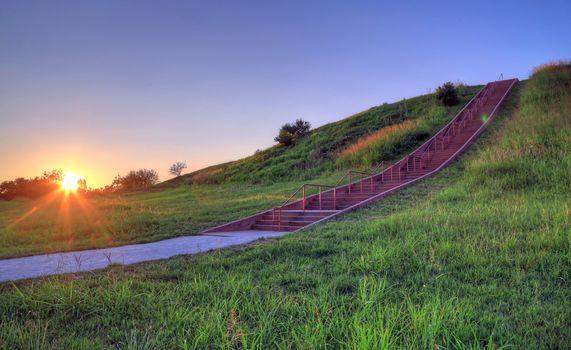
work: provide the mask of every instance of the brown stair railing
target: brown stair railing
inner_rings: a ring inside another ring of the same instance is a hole
[[[323,188],[332,188],[335,186],[320,184],[315,184],[305,183],[298,188],[281,206],[273,208],[272,213],[272,221],[278,221],[278,230],[281,231],[281,221],[283,207],[289,204],[292,199],[301,191],[302,193],[301,210],[306,210],[306,202],[307,194],[306,187],[315,187],[319,188],[319,206],[321,211],[323,204]]]
[[[370,170],[349,170],[333,185],[307,183],[299,187],[281,206],[273,208],[273,211],[260,213],[216,228],[210,232],[217,232],[235,228],[242,229],[249,226],[253,229],[276,229],[290,231],[296,231],[302,228],[330,218],[340,213],[366,205],[415,182],[420,178],[432,175],[447,165],[475,139],[484,129],[489,119],[484,113],[489,113],[489,118],[493,118],[495,113],[517,80],[512,80],[489,83],[478,92],[456,115],[453,119],[428,140],[407,155],[390,165],[382,162]],[[316,193],[315,188],[319,189],[319,194]],[[501,94],[496,93],[501,89]]]
[[[281,205],[272,209],[272,220],[278,222],[278,230],[281,231],[282,211],[296,196],[301,190],[301,210],[305,211],[307,206],[307,187],[315,187],[319,188],[318,199],[319,197],[319,210],[323,210],[323,189],[333,189],[333,210],[337,210],[337,188],[343,186],[341,185],[344,179],[348,177],[349,181],[347,185],[348,193],[352,193],[352,187],[357,184],[361,193],[364,193],[363,184],[365,180],[370,180],[370,191],[374,192],[375,175],[381,175],[381,183],[384,182],[385,161],[382,161],[369,172],[354,170],[349,170],[333,185],[304,183]],[[357,182],[353,183],[353,175],[358,174],[359,178]],[[381,173],[376,173],[379,169]]]
[[[347,189],[350,195],[354,189],[354,185],[362,193],[365,191],[363,185],[365,181],[370,181],[370,192],[374,193],[375,179],[380,175],[381,184],[385,182],[386,178],[390,176],[390,181],[394,181],[395,177],[394,171],[400,182],[404,173],[425,169],[435,153],[438,151],[442,151],[448,147],[453,137],[459,134],[466,126],[468,122],[473,120],[484,105],[488,102],[489,96],[493,95],[496,88],[496,84],[488,83],[485,87],[481,89],[450,123],[440,130],[431,140],[391,166],[385,169],[385,161],[381,162],[369,172],[354,170],[347,171],[334,185],[312,184],[304,184],[298,188],[281,206],[273,208],[273,217],[274,221],[278,221],[278,226],[281,231],[281,212],[301,190],[302,193],[301,210],[306,211],[307,202],[307,194],[306,187],[319,187],[319,205],[320,211],[323,207],[323,189],[333,189],[333,210],[337,210],[337,192],[339,187],[343,187],[342,182],[348,177]],[[353,182],[354,175],[358,175],[358,180]]]
[[[496,88],[495,84],[487,84],[466,106],[447,126],[440,130],[434,138],[425,145],[402,160],[399,166],[399,179],[403,171],[408,172],[412,168],[414,170],[418,169],[418,166],[424,168],[431,159],[434,154],[439,150],[443,151],[450,144],[452,137],[461,132],[468,122],[473,120],[477,116],[477,112],[481,109],[488,100],[489,96],[493,94]]]

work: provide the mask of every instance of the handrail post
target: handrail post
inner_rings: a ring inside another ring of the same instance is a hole
[[[360,182],[360,192],[363,193],[363,174],[359,174]]]
[[[350,169],[349,174],[349,182],[348,193],[351,194],[352,180],[352,172]]]
[[[371,176],[370,181],[371,182],[370,187],[371,192],[374,192],[374,176]]]
[[[305,210],[306,206],[306,194],[305,185],[303,185],[302,190],[302,194],[303,198],[302,203],[302,210]]]
[[[337,208],[336,201],[337,195],[336,191],[337,193],[337,187],[334,187],[333,192],[333,209],[336,210]]]
[[[384,161],[382,161],[381,166],[381,185],[384,181]]]
[[[319,194],[320,210],[324,209],[322,207],[322,187],[320,184],[319,189]]]

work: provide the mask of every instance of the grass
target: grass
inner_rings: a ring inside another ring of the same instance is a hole
[[[369,109],[334,123],[328,124],[312,130],[310,134],[289,147],[275,146],[240,160],[206,168],[163,183],[163,187],[174,186],[184,183],[215,183],[236,182],[261,183],[269,184],[275,181],[301,181],[313,179],[327,173],[345,169],[350,166],[371,167],[383,160],[395,160],[420,144],[456,115],[459,110],[483,87],[480,86],[461,86],[459,90],[460,103],[453,107],[442,107],[437,105],[434,94],[429,94],[390,104],[386,103]],[[400,123],[406,120],[420,121],[421,127],[399,139],[399,146],[384,152],[378,152],[371,157],[359,158],[358,162],[338,161],[338,155],[343,149],[380,129]],[[406,107],[408,114],[401,113]]]
[[[366,167],[382,159],[386,160],[397,159],[407,153],[449,121],[463,105],[447,108],[437,106],[433,95],[425,95],[407,100],[408,119],[403,121],[399,112],[402,102],[375,107],[351,117],[316,129],[307,137],[290,147],[273,147],[253,156],[234,162],[208,168],[163,184],[155,192],[83,198],[66,197],[61,193],[55,193],[38,200],[17,200],[6,202],[0,201],[0,237],[4,243],[0,248],[0,258],[4,258],[43,253],[85,249],[153,241],[176,236],[195,234],[205,229],[270,208],[283,202],[304,180],[319,183],[335,183],[347,166]],[[479,87],[461,87],[462,104],[466,102],[475,94]],[[339,157],[338,150],[347,145],[356,152]],[[415,125],[403,133],[399,125]],[[365,141],[374,138],[374,142]]]
[[[402,122],[391,124],[360,138],[340,151],[335,163],[341,168],[356,167],[369,167],[377,164],[381,160],[394,160],[400,157],[401,154],[407,153],[436,132],[441,129],[443,125],[451,119],[449,115],[450,109],[434,103],[422,117],[404,119]]]
[[[416,128],[416,123],[410,120],[406,120],[400,123],[390,125],[382,128],[358,140],[339,152],[338,163],[346,163],[355,166],[361,166],[365,163],[374,163],[368,159],[381,159],[386,158],[378,156],[378,153],[385,153],[385,149],[389,149],[392,154],[394,149],[404,143],[406,137],[413,134]]]
[[[561,72],[541,71],[518,86],[490,128],[459,161],[434,177],[370,207],[300,233],[246,247],[131,266],[115,266],[100,272],[60,276],[0,285],[0,348],[149,349],[236,348],[255,349],[278,348],[375,348],[470,349],[483,348],[550,349],[571,347],[571,198],[570,157],[571,66]]]
[[[66,197],[61,192],[35,201],[28,200],[0,201],[0,236],[3,243],[0,247],[0,258],[51,252],[104,247],[139,242],[147,242],[182,235],[195,234],[207,228],[246,216],[282,203],[299,185],[290,181],[263,186],[254,184],[186,185],[160,191],[130,195],[86,198]],[[329,181],[328,176],[316,181]]]

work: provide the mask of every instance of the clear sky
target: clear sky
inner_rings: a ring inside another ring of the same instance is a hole
[[[571,1],[453,1],[449,2],[407,1],[170,1],[76,1],[0,1],[0,180],[34,176],[53,168],[72,170],[86,177],[90,187],[108,185],[116,174],[143,167],[156,169],[165,181],[168,166],[176,161],[187,161],[190,170],[250,155],[257,149],[271,146],[280,124],[302,117],[317,127],[375,105],[421,94],[448,80],[476,84],[496,80],[497,76],[527,78],[533,66],[552,59],[571,58]]]

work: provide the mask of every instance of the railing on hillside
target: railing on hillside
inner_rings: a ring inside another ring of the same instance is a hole
[[[333,193],[333,210],[337,210],[337,193],[339,188],[346,186],[350,195],[355,187],[362,193],[364,192],[364,181],[370,181],[370,185],[369,189],[372,194],[375,189],[375,179],[380,178],[381,184],[385,182],[387,177],[390,177],[390,181],[395,181],[395,170],[399,181],[403,179],[403,174],[426,168],[433,156],[438,150],[442,151],[448,147],[453,137],[460,133],[465,128],[467,123],[477,117],[482,108],[496,89],[496,84],[489,83],[482,89],[481,89],[450,123],[443,128],[426,143],[402,159],[386,169],[384,160],[368,172],[356,170],[348,170],[334,185],[314,184],[306,183],[299,187],[281,206],[273,208],[273,221],[278,221],[278,230],[281,231],[282,211],[287,206],[292,204],[291,201],[300,191],[302,192],[301,209],[305,211],[307,206],[307,187],[315,187],[319,188],[319,207],[321,211],[323,207],[323,188],[332,189]],[[348,177],[348,185],[342,185],[343,181]],[[354,175],[358,175],[358,181],[353,182]]]
[[[319,206],[321,211],[323,204],[323,188],[332,188],[335,186],[320,184],[315,184],[305,183],[298,188],[281,206],[273,208],[272,213],[272,221],[278,221],[278,231],[281,231],[282,213],[283,208],[290,203],[291,200],[301,191],[302,193],[301,210],[306,210],[307,200],[307,187],[315,187],[319,188]]]
[[[428,142],[399,162],[398,165],[399,179],[402,175],[402,172],[409,172],[412,167],[413,172],[419,168],[425,168],[432,157],[438,150],[443,151],[450,143],[453,137],[462,132],[468,122],[474,119],[496,89],[496,85],[490,82],[481,90],[478,93],[448,125],[443,128]]]
[[[333,185],[304,183],[281,205],[272,209],[272,220],[277,221],[279,230],[281,230],[282,210],[287,206],[293,204],[292,201],[301,191],[301,201],[299,202],[301,206],[300,210],[306,210],[307,204],[307,187],[314,187],[319,189],[318,195],[319,201],[319,210],[323,210],[323,189],[333,189],[333,210],[337,210],[337,191],[339,187],[347,186],[349,195],[352,192],[353,186],[357,185],[362,194],[364,190],[363,184],[365,180],[370,180],[370,191],[373,192],[375,184],[375,175],[381,175],[381,183],[384,183],[384,171],[385,163],[383,160],[369,172],[360,171],[352,169],[348,171]],[[353,179],[355,174],[359,176],[359,180],[353,183]],[[342,185],[344,178],[349,180],[347,185]],[[375,173],[380,170],[379,174]]]

